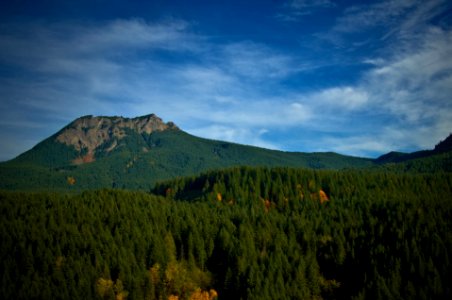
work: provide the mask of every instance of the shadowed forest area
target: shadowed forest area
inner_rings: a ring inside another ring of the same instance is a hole
[[[4,299],[276,299],[447,299],[451,297],[452,209],[452,177],[449,173],[433,174],[418,174],[359,171],[323,171],[283,168],[252,168],[243,167],[210,172],[194,177],[187,177],[159,183],[150,193],[118,190],[102,190],[70,194],[43,192],[0,192],[0,199],[0,246],[1,294]]]

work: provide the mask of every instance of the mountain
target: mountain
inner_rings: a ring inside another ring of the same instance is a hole
[[[7,189],[54,189],[58,190],[108,188],[113,187],[148,190],[158,181],[180,176],[193,175],[203,171],[241,165],[254,166],[285,166],[321,169],[337,169],[373,166],[372,159],[347,156],[334,153],[300,153],[277,151],[196,137],[185,132],[171,122],[165,123],[157,115],[151,114],[135,118],[83,116],[73,121],[55,134],[41,142],[31,149],[10,161],[0,164],[0,173],[1,177],[0,188]]]
[[[433,150],[424,150],[411,153],[395,152],[390,152],[381,156],[376,159],[376,162],[381,164],[388,163],[395,163],[422,158],[428,157],[449,152],[452,151],[452,133],[444,140],[437,144]]]
[[[451,167],[451,136],[436,146],[434,150],[417,152],[408,154],[392,152],[380,157],[376,160],[342,155],[333,152],[315,153],[285,152],[196,137],[185,132],[171,122],[166,123],[154,114],[133,118],[96,116],[84,116],[75,120],[56,133],[14,159],[0,164],[0,189],[53,190],[76,190],[106,188],[118,188],[150,190],[156,182],[173,178],[198,174],[204,171],[235,166],[298,167],[317,169],[365,168],[381,170],[410,171],[434,171],[438,169],[448,171]]]
[[[390,152],[379,157],[374,162],[380,166],[382,166],[387,170],[411,172],[413,171],[420,172],[432,172],[439,171],[452,172],[452,133],[447,138],[436,145],[434,149],[418,151],[410,153],[396,152]]]

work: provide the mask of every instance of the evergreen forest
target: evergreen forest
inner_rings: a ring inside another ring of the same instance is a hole
[[[281,299],[450,299],[452,295],[452,174],[448,172],[423,173],[353,170],[334,171],[287,168],[237,167],[216,171],[209,171],[193,177],[183,177],[161,182],[149,191],[105,189],[73,193],[0,191],[0,293],[2,299]]]

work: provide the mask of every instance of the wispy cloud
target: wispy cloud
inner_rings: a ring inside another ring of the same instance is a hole
[[[336,126],[342,137],[336,139],[333,134],[323,140],[318,149],[324,151],[328,148],[341,152],[363,155],[370,153],[381,153],[393,150],[406,150],[410,148],[424,149],[430,148],[450,133],[452,129],[452,104],[450,96],[452,92],[452,63],[449,58],[452,57],[452,31],[445,30],[438,28],[433,28],[424,32],[416,41],[416,46],[409,51],[404,47],[392,47],[392,56],[383,59],[377,58],[371,61],[375,67],[364,73],[360,81],[354,86],[326,89],[305,97],[303,101],[316,101],[308,106],[315,112],[322,111],[322,115],[318,114],[313,116],[313,120],[323,121],[334,125],[323,128],[327,131],[332,129]],[[354,120],[358,119],[358,127],[353,126]],[[334,113],[334,119],[328,116]]]
[[[298,71],[292,57],[277,52],[263,45],[251,42],[234,43],[217,45],[206,42],[203,37],[192,34],[187,24],[179,21],[153,24],[138,20],[118,20],[96,26],[76,24],[30,24],[28,28],[14,28],[0,33],[0,62],[11,70],[21,69],[22,79],[9,83],[9,78],[0,78],[0,91],[4,98],[1,105],[10,107],[0,113],[3,120],[13,126],[18,118],[36,118],[36,122],[56,115],[67,122],[76,117],[87,114],[136,115],[154,112],[178,122],[184,128],[195,131],[204,128],[202,136],[218,138],[223,137],[231,141],[238,141],[271,146],[269,142],[251,138],[254,132],[260,132],[260,126],[277,124],[279,126],[305,118],[300,108],[292,110],[282,104],[280,109],[274,109],[276,101],[265,99],[259,89],[251,88],[247,81],[255,81],[284,78]],[[200,61],[185,60],[185,56],[199,54],[200,49],[209,49],[209,53],[204,53]],[[162,49],[168,55],[174,53],[176,60],[166,60],[159,55]],[[38,46],[42,49],[29,55],[27,50]],[[274,118],[268,119],[268,112],[274,110]],[[219,136],[219,128],[230,128]],[[46,130],[36,141],[45,138]]]
[[[440,18],[452,9],[452,4],[447,1],[400,1],[383,1],[372,4],[365,4],[348,8],[328,32],[321,32],[317,36],[350,52],[364,48],[367,56],[360,63],[368,64],[370,69],[362,73],[361,78],[354,85],[332,87],[312,93],[300,95],[300,101],[307,104],[313,112],[312,120],[323,121],[321,128],[326,132],[331,131],[331,136],[324,135],[325,139],[321,143],[336,151],[359,154],[382,152],[410,147],[421,148],[432,147],[437,141],[450,133],[452,126],[452,103],[450,97],[452,93],[452,66],[450,62],[452,55],[451,26]],[[332,122],[341,134],[341,138],[335,138],[333,128],[323,124]],[[359,128],[353,126],[356,122],[351,119],[344,122],[346,118],[358,119]],[[327,108],[322,110],[323,114],[316,114],[322,106]],[[320,145],[318,150],[327,150]],[[347,138],[342,137],[348,131]]]
[[[324,82],[315,89],[298,87],[323,60],[308,59],[294,51],[286,51],[274,45],[248,40],[213,41],[199,33],[195,34],[190,23],[178,20],[154,23],[136,19],[106,21],[101,23],[47,23],[9,24],[0,26],[0,110],[1,128],[18,131],[26,127],[28,131],[35,130],[36,142],[48,136],[76,117],[87,114],[135,116],[155,112],[164,119],[174,121],[183,129],[200,136],[285,150],[328,151],[332,150],[355,155],[376,155],[391,150],[404,150],[407,144],[414,149],[432,146],[449,133],[452,127],[451,115],[452,75],[452,30],[429,21],[445,10],[446,1],[432,1],[424,7],[416,1],[386,1],[380,3],[349,8],[333,27],[323,35],[338,35],[347,38],[362,29],[387,25],[377,36],[385,41],[378,51],[369,53],[356,64],[367,65],[355,80],[342,84]],[[308,10],[333,8],[331,1],[292,1],[285,8],[300,13]],[[5,158],[21,145],[29,146],[9,136],[0,156]],[[355,29],[361,20],[366,23],[360,29]],[[335,55],[334,49],[326,49],[331,56]],[[404,38],[399,42],[394,42],[396,36]]]
[[[365,31],[370,27],[381,26],[389,26],[399,22],[400,18],[413,10],[424,1],[402,0],[397,0],[393,1],[383,1],[371,4],[363,4],[347,8],[342,16],[338,19],[333,31],[337,32],[352,33],[352,32]]]
[[[452,31],[447,31],[436,28],[425,33],[421,39],[417,41],[417,46],[409,53],[399,53],[390,61],[377,67],[368,74],[366,85],[372,92],[380,105],[388,109],[393,114],[401,117],[406,122],[434,121],[440,112],[451,109],[452,79],[452,63],[449,58],[452,57]]]
[[[336,5],[335,3],[329,0],[292,0],[286,2],[283,6],[281,12],[276,15],[276,18],[282,21],[290,22],[297,21],[303,16],[312,14],[316,10],[335,7]]]
[[[191,130],[191,133],[199,136],[203,136],[210,139],[225,141],[229,141],[247,145],[251,145],[255,146],[262,147],[269,149],[280,149],[280,145],[277,145],[264,139],[263,137],[267,131],[266,129],[253,129],[242,127],[237,127],[221,125],[210,125],[212,126],[203,127],[196,129],[196,128]]]
[[[249,41],[229,44],[221,48],[221,53],[220,57],[222,60],[226,59],[226,63],[227,71],[245,77],[254,79],[265,78],[279,78],[287,76],[308,67],[308,66],[296,61],[294,57],[280,53],[264,45],[254,43]]]
[[[323,112],[330,110],[335,111],[342,110],[347,111],[351,111],[362,108],[368,104],[369,96],[364,88],[357,87],[346,86],[344,87],[337,87],[325,89],[315,93],[308,94],[303,98],[307,99],[304,101],[310,101],[312,105],[318,106]]]
[[[186,32],[186,26],[183,22],[177,21],[160,24],[147,23],[140,20],[119,20],[100,24],[76,24],[60,23],[44,24],[39,22],[22,24],[2,24],[0,32],[0,58],[1,70],[0,83],[1,105],[5,108],[0,111],[1,119],[12,126],[19,120],[26,120],[49,125],[48,120],[59,120],[58,126],[62,126],[75,117],[86,114],[119,114],[127,110],[121,109],[121,101],[128,103],[128,93],[134,88],[128,78],[140,73],[138,62],[134,56],[136,51],[156,51],[160,49],[179,52],[196,51],[195,47],[194,36]],[[41,129],[35,132],[36,141],[41,140],[53,132]],[[10,145],[10,150],[18,147]]]
[[[344,41],[344,35],[353,35],[366,33],[367,43],[372,39],[376,39],[380,42],[390,39],[389,43],[395,40],[399,42],[406,39],[411,40],[412,38],[422,34],[425,29],[431,26],[432,20],[446,11],[451,9],[450,1],[444,0],[433,0],[429,1],[413,0],[386,0],[374,3],[357,5],[347,8],[342,16],[338,18],[335,25],[330,32],[321,34],[320,35],[333,42],[340,43]]]
[[[0,31],[1,59],[2,63],[19,65],[35,71],[48,71],[57,70],[68,71],[64,68],[65,64],[74,71],[78,71],[77,65],[72,64],[74,58],[80,63],[87,59],[90,63],[94,58],[115,60],[135,53],[140,50],[147,50],[194,51],[199,46],[194,35],[187,32],[187,23],[176,21],[159,24],[148,23],[138,19],[133,20],[117,20],[102,24],[39,23],[27,24],[20,26],[13,24],[5,24],[1,27],[8,29]]]
[[[104,51],[111,53],[112,46],[119,49],[126,48],[131,48],[136,49],[143,48],[162,49],[174,51],[192,50],[196,49],[197,45],[194,40],[196,37],[187,31],[189,24],[180,20],[176,20],[160,23],[149,23],[139,19],[133,19],[131,20],[118,20],[96,27],[92,30],[87,30],[74,40],[74,44],[78,45],[77,50],[84,52],[95,52]]]
[[[331,1],[329,0],[292,0],[287,3],[287,6],[296,9],[300,9],[316,7],[332,7],[336,5]]]

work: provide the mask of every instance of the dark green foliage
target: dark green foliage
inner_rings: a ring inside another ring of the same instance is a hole
[[[391,152],[381,156],[374,161],[378,164],[383,166],[379,169],[388,169],[392,171],[413,172],[436,172],[441,171],[448,172],[452,172],[452,135],[450,135],[444,140],[437,144],[433,150],[424,150],[411,153]]]
[[[112,190],[92,191],[74,195],[44,193],[0,192],[0,276],[0,293],[3,299],[96,299],[127,295],[129,299],[166,299],[173,294],[187,300],[196,286],[204,290],[215,289],[221,299],[451,299],[450,280],[452,276],[452,177],[451,173],[431,174],[414,174],[355,171],[318,171],[283,168],[233,168],[224,171],[208,172],[198,177],[182,178],[157,185],[153,192],[160,195]],[[319,190],[325,192],[330,200],[320,204]]]
[[[28,166],[38,166],[50,168],[50,169],[63,167],[68,165],[68,163],[74,159],[79,155],[75,149],[54,141],[55,137],[54,135],[38,144],[31,149],[27,151],[20,155],[9,163],[8,165],[17,165],[21,167]]]
[[[434,149],[435,152],[440,153],[445,152],[452,151],[452,134],[448,134],[450,135],[444,140],[437,144]]]
[[[300,167],[316,169],[366,169],[379,171],[414,172],[452,172],[452,152],[449,148],[450,137],[441,143],[433,150],[420,151],[408,154],[395,152],[388,153],[375,160],[342,155],[330,152],[322,153],[305,153],[277,151],[225,142],[203,139],[188,134],[178,129],[173,129],[140,134],[133,130],[125,128],[125,137],[117,140],[113,139],[97,147],[93,156],[95,161],[88,163],[74,164],[74,160],[81,160],[88,150],[84,149],[80,152],[56,141],[57,134],[43,141],[30,150],[8,162],[0,163],[0,188],[9,190],[56,191],[81,191],[89,189],[110,188],[117,188],[139,190],[149,190],[156,182],[182,176],[193,176],[209,170],[216,170],[235,166],[276,167]],[[75,184],[68,184],[68,177],[75,178]],[[108,150],[113,143],[118,143],[113,151]]]
[[[399,160],[398,154],[391,154],[386,158],[384,163],[380,162],[380,165],[368,169],[372,170],[385,171],[398,172],[411,173],[415,172],[419,173],[448,172],[452,172],[452,151],[441,153],[424,151],[422,157],[416,154],[420,152],[415,152],[416,155],[402,154]],[[424,155],[426,152],[430,153],[428,155]]]
[[[15,159],[0,165],[0,188],[6,189],[37,190],[79,190],[106,188],[122,188],[144,190],[148,190],[158,181],[173,178],[177,176],[185,176],[198,174],[203,171],[243,165],[250,166],[281,166],[306,167],[320,169],[337,169],[372,166],[372,161],[368,159],[346,156],[333,153],[295,153],[269,150],[260,148],[194,137],[180,130],[169,130],[147,134],[139,134],[132,130],[125,130],[127,136],[119,141],[114,151],[109,152],[104,150],[109,148],[111,144],[106,143],[96,150],[94,162],[77,165],[73,165],[73,160],[78,157],[82,157],[85,153],[78,153],[74,149],[55,141],[55,136],[49,138]],[[68,185],[66,180],[69,176],[76,179],[75,185]]]

